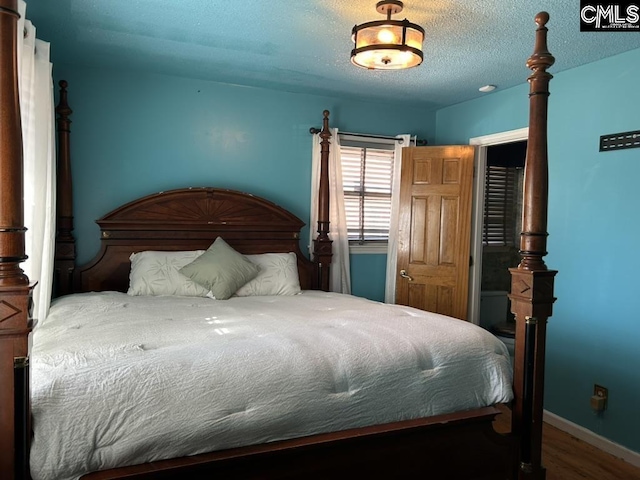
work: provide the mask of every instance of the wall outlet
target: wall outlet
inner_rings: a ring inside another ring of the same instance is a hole
[[[607,406],[608,394],[608,389],[600,385],[594,384],[594,388],[593,395],[591,398],[591,406],[593,410],[597,412],[601,412],[605,410]]]

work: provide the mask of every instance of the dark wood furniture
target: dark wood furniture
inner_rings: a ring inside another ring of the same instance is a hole
[[[129,285],[130,253],[150,250],[181,251],[207,249],[218,236],[222,236],[225,241],[244,254],[252,254],[272,252],[295,252],[298,259],[298,270],[302,289],[319,289],[320,280],[316,263],[309,260],[302,254],[299,245],[299,233],[304,223],[291,213],[264,199],[236,191],[212,188],[186,188],[153,194],[129,203],[111,212],[97,221],[101,230],[101,250],[88,265],[77,267],[73,272],[73,292],[82,292],[112,290],[126,292]]]
[[[31,289],[29,280],[20,267],[20,263],[25,260],[25,234],[23,204],[23,169],[21,119],[18,92],[17,61],[18,15],[17,0],[0,0],[0,476],[11,478],[24,478],[28,471],[29,424],[28,357],[29,353],[28,338],[32,324],[30,316]]]
[[[546,252],[547,179],[546,116],[549,79],[546,69],[555,61],[546,48],[547,13],[538,13],[535,51],[528,64],[531,69],[531,105],[524,205],[524,231],[521,242],[523,261],[513,272],[511,300],[517,327],[512,434],[498,435],[491,426],[498,409],[491,407],[421,419],[331,433],[93,473],[85,478],[227,478],[411,478],[418,477],[470,479],[518,478],[523,479],[544,479],[545,471],[540,462],[544,365],[545,327],[553,302],[553,272],[547,269],[542,259]],[[65,82],[61,82],[58,128],[59,166],[58,234],[55,273],[57,294],[101,288],[125,289],[129,254],[137,250],[180,250],[206,247],[219,234],[242,252],[291,251],[298,253],[302,287],[328,289],[331,242],[328,235],[328,163],[329,145],[328,112],[324,112],[318,232],[313,261],[307,261],[299,251],[298,231],[303,222],[270,202],[237,192],[210,188],[176,190],[149,196],[121,207],[99,220],[102,233],[102,247],[96,258],[86,266],[75,267],[71,195],[69,110]],[[0,275],[0,471],[5,479],[27,479],[30,426],[28,379],[28,336],[31,326],[29,311],[31,287],[19,264],[25,259],[22,196],[22,147],[17,81],[17,0],[0,0]]]

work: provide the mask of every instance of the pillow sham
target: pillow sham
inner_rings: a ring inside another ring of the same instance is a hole
[[[190,263],[203,254],[205,250],[196,250],[192,251],[179,251],[175,252],[163,251],[144,251],[130,255],[131,266],[130,275],[130,284],[127,293],[132,296],[147,295],[155,296],[164,295],[193,296],[205,297],[209,295],[209,290],[196,283],[192,280],[179,273],[179,269]]]
[[[201,286],[211,291],[214,297],[219,300],[229,299],[238,289],[258,275],[258,267],[226,243],[222,238],[218,237],[207,251],[192,262],[180,269],[180,273],[191,279]]]
[[[271,253],[252,255],[246,255],[246,258],[259,267],[259,272],[256,277],[241,287],[235,294],[241,297],[247,296],[274,295],[295,295],[301,292],[298,273],[297,260],[295,253],[291,252],[289,253]]]

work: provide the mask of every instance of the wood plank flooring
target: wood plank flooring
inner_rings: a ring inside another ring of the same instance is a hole
[[[545,423],[543,427],[543,465],[547,470],[547,480],[640,480],[640,468],[635,467],[624,461],[598,449],[587,443],[580,440],[565,432]],[[501,406],[499,408],[503,413],[496,418],[495,427],[496,431],[505,432],[510,431],[510,412],[508,408]]]

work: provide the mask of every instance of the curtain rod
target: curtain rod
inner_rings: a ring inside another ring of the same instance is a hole
[[[347,132],[339,131],[339,134],[357,136],[367,138],[375,138],[382,139],[397,140],[397,136],[390,136],[380,135],[366,134]],[[312,127],[308,130],[312,134],[317,134],[321,132],[321,129]]]
[[[381,135],[365,134],[339,131],[339,134],[349,135],[362,137],[367,138],[372,138],[394,140],[398,140],[397,136],[389,136]],[[419,139],[418,139],[416,135],[416,146],[426,146],[428,141]],[[312,126],[309,130],[309,134],[317,134],[321,132],[321,129]]]

